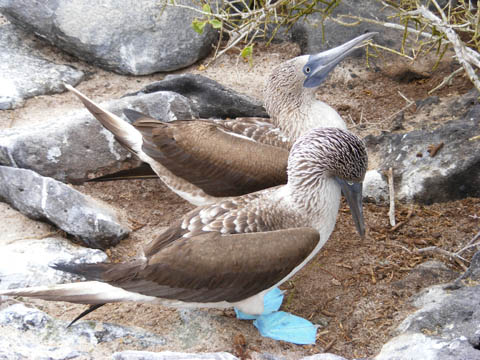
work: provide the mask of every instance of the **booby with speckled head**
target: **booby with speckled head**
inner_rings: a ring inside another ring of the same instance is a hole
[[[241,118],[230,120],[198,120],[162,122],[131,110],[125,110],[126,117],[134,121],[133,125],[101,107],[74,88],[66,85],[68,89],[76,94],[90,112],[112,133],[119,142],[150,166],[134,173],[133,177],[146,177],[152,170],[173,191],[194,205],[203,205],[215,202],[223,197],[237,196],[286,183],[288,152],[296,139],[307,131],[317,127],[334,127],[346,129],[345,122],[333,108],[316,98],[315,92],[335,66],[363,42],[371,38],[376,33],[367,33],[335,48],[313,55],[303,55],[284,62],[274,69],[268,79],[264,91],[264,102],[271,119],[253,118]],[[122,179],[132,177],[132,171],[116,173],[113,178]]]
[[[85,276],[90,281],[44,287],[17,289],[0,291],[0,295],[16,295],[99,306],[111,302],[131,301],[157,303],[174,306],[186,306],[223,308],[234,306],[245,313],[259,316],[264,311],[263,298],[269,290],[290,278],[318,253],[329,237],[335,226],[342,189],[345,194],[358,230],[362,237],[365,232],[362,208],[362,183],[367,167],[367,155],[365,146],[361,139],[346,130],[335,128],[317,128],[300,137],[291,149],[288,161],[288,184],[237,197],[227,198],[217,203],[196,208],[171,225],[145,248],[143,257],[132,262],[120,263],[78,264],[70,263],[56,264],[54,268]]]

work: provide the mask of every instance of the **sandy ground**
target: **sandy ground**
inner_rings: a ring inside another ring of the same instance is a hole
[[[234,319],[231,311],[204,310],[222,320],[223,330],[214,335],[203,333],[189,348],[177,348],[179,342],[171,337],[166,345],[152,350],[193,351],[230,351],[246,359],[256,351],[280,354],[293,358],[325,351],[348,357],[372,357],[392,335],[396,326],[412,310],[408,303],[408,297],[430,284],[450,280],[449,276],[412,281],[407,276],[412,268],[428,260],[438,259],[455,271],[462,271],[468,263],[456,262],[437,254],[416,252],[418,248],[435,245],[449,251],[456,251],[469,242],[479,228],[479,198],[428,206],[397,205],[397,221],[404,221],[404,225],[392,230],[388,220],[388,207],[369,204],[364,208],[368,233],[363,241],[357,236],[347,206],[342,207],[335,231],[318,256],[305,268],[282,287],[288,292],[282,308],[320,324],[316,346],[298,346],[262,338],[250,323]],[[391,129],[397,114],[409,104],[406,99],[414,101],[428,97],[428,92],[453,70],[452,64],[444,63],[438,73],[430,74],[428,64],[412,66],[407,64],[395,65],[377,60],[367,69],[364,59],[346,60],[319,91],[318,96],[336,108],[346,120],[351,130],[362,136]],[[193,207],[170,192],[157,180],[137,180],[114,183],[91,183],[74,188],[104,201],[124,214],[134,231],[130,237],[108,252],[114,262],[137,255],[142,244],[153,238],[160,229]],[[297,45],[285,43],[268,47],[257,45],[253,66],[229,53],[205,69],[208,59],[176,73],[200,73],[240,92],[261,99],[264,80],[275,65],[300,53]],[[108,100],[139,89],[144,85],[163,78],[165,73],[139,77],[117,75],[78,61],[36,39],[37,46],[45,56],[59,63],[70,64],[88,73],[87,79],[77,87],[96,101]],[[106,305],[86,318],[140,327],[159,334],[172,334],[182,323],[177,311],[157,306],[130,304]],[[0,128],[29,126],[52,119],[81,106],[71,93],[35,97],[27,101],[23,108],[0,113]],[[0,212],[4,215],[0,230],[7,239],[37,238],[56,231],[52,226],[30,220],[0,202]],[[407,131],[426,126],[435,126],[449,118],[425,111],[419,116],[413,104],[405,110],[404,126]],[[69,320],[84,310],[83,306],[32,301],[36,305],[56,317]],[[447,87],[436,93],[444,104],[472,87],[464,78],[458,77]],[[132,348],[117,342],[109,346],[114,351]],[[374,168],[378,159],[371,159],[370,168]],[[466,252],[467,259],[473,254]]]

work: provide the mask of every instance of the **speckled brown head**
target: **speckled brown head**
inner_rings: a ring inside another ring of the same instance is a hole
[[[291,150],[288,163],[288,183],[298,189],[303,189],[303,193],[313,194],[324,189],[323,182],[333,179],[340,185],[349,205],[359,234],[363,237],[365,232],[362,207],[362,184],[368,165],[368,158],[364,142],[358,137],[349,131],[336,128],[317,128],[308,132],[297,140]]]

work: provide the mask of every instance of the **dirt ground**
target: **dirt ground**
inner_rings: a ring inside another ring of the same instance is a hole
[[[231,311],[204,310],[228,318],[222,345],[208,343],[189,349],[174,349],[168,345],[155,350],[229,351],[243,358],[256,351],[278,354],[293,358],[321,352],[331,352],[348,358],[374,356],[393,334],[396,327],[413,309],[408,303],[409,297],[427,286],[452,279],[452,275],[413,280],[407,278],[411,269],[429,260],[438,260],[454,271],[462,272],[469,263],[431,252],[417,252],[422,248],[432,245],[453,253],[464,247],[480,229],[480,199],[465,200],[428,206],[397,204],[396,219],[402,224],[392,229],[388,219],[388,206],[365,203],[366,237],[362,241],[357,234],[347,207],[342,206],[334,233],[316,258],[283,287],[287,292],[282,309],[320,324],[316,346],[299,346],[262,338],[250,323],[234,319]],[[427,98],[429,91],[456,67],[448,63],[442,64],[440,71],[432,75],[427,64],[416,65],[415,70],[407,64],[394,65],[377,60],[368,69],[362,59],[346,61],[319,91],[319,97],[336,108],[346,120],[351,130],[362,136],[393,129],[399,111],[405,110],[404,131],[438,124],[449,119],[436,113],[417,115],[415,104],[405,109],[409,102]],[[136,256],[141,245],[155,236],[157,232],[193,207],[172,193],[159,180],[136,180],[113,183],[89,183],[74,188],[108,203],[122,213],[134,230],[129,238],[107,252],[114,262]],[[200,73],[236,90],[260,99],[265,78],[276,64],[299,54],[299,48],[292,44],[275,44],[268,48],[257,45],[253,68],[230,53],[204,70],[208,59],[179,72]],[[68,63],[88,72],[88,79],[77,87],[96,101],[118,98],[125,93],[137,90],[144,85],[163,78],[165,74],[137,77],[116,75],[78,61],[39,42],[38,47],[44,54],[60,63]],[[115,304],[102,307],[86,318],[121,324],[138,326],[162,335],[166,328],[181,322],[176,311],[157,306],[130,304]],[[80,105],[73,95],[66,93],[50,96],[40,96],[27,101],[23,108],[5,112],[8,117],[2,117],[0,128],[26,126],[52,118]],[[83,306],[35,301],[36,305],[56,317],[70,320],[83,310]],[[450,85],[435,93],[445,103],[472,88],[466,79],[457,76]],[[473,249],[462,254],[468,261],[473,253]],[[370,168],[375,167],[376,159],[371,159]]]

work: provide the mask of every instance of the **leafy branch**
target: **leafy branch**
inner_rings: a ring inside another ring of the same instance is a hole
[[[434,69],[436,68],[449,48],[453,48],[455,55],[460,67],[444,79],[440,85],[430,91],[430,93],[442,87],[458,74],[465,73],[476,88],[480,91],[480,81],[477,73],[480,68],[480,14],[477,8],[468,0],[449,1],[443,8],[439,5],[437,0],[392,0],[381,1],[385,9],[392,10],[393,14],[388,21],[384,22],[372,19],[349,15],[341,15],[336,18],[330,18],[336,22],[348,26],[354,26],[362,22],[372,23],[389,28],[404,31],[400,51],[374,44],[374,48],[388,51],[413,61],[434,51],[437,59]],[[410,45],[406,43],[408,39],[414,40]]]
[[[192,26],[196,32],[202,33],[206,25],[209,24],[221,32],[221,38],[225,37],[229,40],[220,48],[220,41],[215,52],[213,61],[231,49],[236,49],[240,44],[244,44],[240,51],[241,56],[245,58],[252,58],[254,42],[263,39],[269,42],[274,38],[279,30],[284,26],[287,32],[298,20],[313,13],[320,13],[324,19],[330,15],[334,8],[339,5],[341,0],[234,0],[227,1],[209,0],[193,0],[191,5],[186,5],[175,0],[167,1],[166,5],[188,9],[201,16],[193,21]]]
[[[341,0],[194,0],[188,3],[175,0],[163,0],[165,5],[188,9],[196,13],[198,17],[193,21],[192,28],[201,34],[207,24],[220,31],[220,39],[228,39],[223,43],[219,41],[212,60],[216,59],[231,49],[237,49],[244,58],[252,59],[254,42],[262,39],[270,42],[282,28],[287,32],[298,20],[305,18],[308,22],[308,16],[314,13],[321,14],[322,35],[324,35],[323,20],[328,19],[346,26],[355,26],[362,22],[370,23],[403,32],[400,49],[394,49],[375,44],[371,45],[377,50],[388,51],[413,61],[430,53],[434,53],[437,58],[435,69],[449,49],[453,49],[460,66],[437,87],[432,92],[448,83],[456,75],[465,73],[476,88],[480,91],[480,81],[477,74],[480,67],[480,11],[476,8],[477,1],[465,0],[448,1],[442,8],[436,0],[377,0],[391,15],[385,21],[348,14],[332,15],[332,11],[340,4]]]

